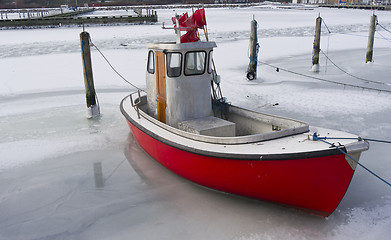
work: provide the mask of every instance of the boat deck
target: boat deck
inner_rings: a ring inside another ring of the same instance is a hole
[[[121,104],[121,110],[129,122],[155,139],[173,147],[188,151],[195,151],[199,154],[210,156],[219,156],[224,158],[261,160],[286,158],[293,159],[310,157],[312,153],[319,156],[324,152],[330,154],[330,150],[334,150],[336,154],[340,154],[336,148],[330,148],[329,144],[319,141],[314,141],[310,139],[315,131],[321,136],[331,137],[352,138],[359,138],[356,135],[340,131],[316,127],[310,127],[308,132],[294,134],[265,141],[232,144],[233,140],[237,139],[242,137],[213,137],[200,135],[186,132],[162,123],[144,113],[140,109],[140,118],[138,118],[137,112],[131,105],[129,97],[125,97]],[[362,148],[366,148],[368,144],[363,141],[344,139],[346,140],[338,140],[338,145],[343,146],[355,145],[360,144]],[[217,142],[213,143],[198,139],[203,137],[231,140],[226,143]]]

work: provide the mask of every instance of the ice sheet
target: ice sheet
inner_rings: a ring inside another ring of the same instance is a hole
[[[80,27],[62,27],[47,29],[0,30],[0,239],[235,239],[246,240],[269,239],[387,239],[391,225],[391,195],[388,187],[361,168],[357,169],[347,193],[334,214],[325,219],[285,207],[213,191],[193,184],[169,172],[146,155],[135,142],[119,110],[119,102],[125,95],[134,90],[114,73],[96,50],[92,50],[94,78],[103,117],[95,120],[87,120],[79,41]],[[330,37],[323,26],[321,48],[339,66],[352,74],[372,80],[390,83],[390,34],[380,29],[375,40],[374,63],[364,64],[369,20],[373,11],[317,8],[311,11],[278,9],[274,6],[235,9],[227,8],[206,10],[210,39],[216,41],[218,46],[214,53],[217,70],[222,77],[222,89],[225,96],[234,104],[306,121],[313,125],[351,132],[363,137],[390,140],[391,94],[341,86],[294,75],[260,64],[258,70],[258,79],[250,82],[244,78],[247,67],[250,22],[254,16],[259,22],[260,60],[295,72],[357,85],[389,90],[389,86],[361,81],[346,75],[337,69],[321,55],[319,74],[311,73],[311,57],[315,20],[319,13],[332,33]],[[175,37],[172,30],[163,30],[160,26],[163,21],[168,24],[175,13],[183,13],[185,9],[158,9],[159,23],[147,25],[87,26],[93,41],[122,75],[141,88],[145,88],[146,43],[152,41],[173,41]],[[362,154],[361,163],[387,179],[391,178],[390,150],[387,144],[372,143],[369,151]],[[388,11],[377,12],[379,23],[391,29],[391,17]],[[100,175],[94,172],[94,163],[101,163],[103,187],[96,186],[95,181]]]

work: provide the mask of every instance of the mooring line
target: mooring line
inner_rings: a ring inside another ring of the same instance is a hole
[[[355,159],[346,152],[344,151],[339,147],[334,144],[327,141],[323,139],[325,137],[318,137],[316,131],[313,136],[313,140],[318,141],[316,140],[321,141],[330,145],[333,147],[334,147],[339,151],[345,155],[350,159],[370,173],[377,178],[391,187],[391,183],[387,181],[383,178],[378,175],[365,166],[363,164],[359,163],[359,161]],[[330,137],[329,139],[331,139]]]
[[[304,77],[313,79],[330,83],[341,85],[355,88],[359,88],[369,90],[377,91],[382,92],[391,93],[391,90],[387,90],[375,88],[360,86],[351,84],[343,83],[335,81],[317,77],[312,76],[301,73],[299,73],[286,69],[279,67],[273,65],[262,61],[257,61],[260,63],[276,69],[279,71],[280,70],[293,74],[298,75]]]
[[[344,73],[352,77],[362,81],[374,83],[379,84],[386,85],[390,85],[388,84],[383,82],[370,80],[355,76],[344,70],[336,64],[330,59],[328,55],[321,50],[320,50],[325,57],[337,68]]]
[[[90,38],[90,41],[92,45],[100,54],[108,64],[115,73],[126,82],[130,85],[137,89],[138,90],[145,92],[144,90],[140,88],[133,84],[124,77],[114,68],[110,62],[106,57],[100,50],[92,41]]]
[[[377,34],[381,36],[381,39],[385,40],[389,42],[391,42],[391,39],[385,37],[378,31],[376,31],[376,35]]]
[[[357,140],[361,141],[361,140],[377,142],[384,143],[390,143],[391,145],[391,141],[385,140],[373,139],[357,137],[358,138],[351,138],[335,137],[321,137],[317,136],[317,139],[322,140],[320,139],[325,140],[329,139],[336,140]]]
[[[387,29],[379,23],[377,22],[378,27],[379,26],[384,30],[390,33],[391,33],[391,31]]]

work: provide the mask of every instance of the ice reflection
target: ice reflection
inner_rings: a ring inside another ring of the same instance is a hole
[[[98,188],[102,188],[104,187],[104,183],[102,169],[102,163],[100,162],[97,162],[93,163],[94,176],[95,182],[95,187]]]

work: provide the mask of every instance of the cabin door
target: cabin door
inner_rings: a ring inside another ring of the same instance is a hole
[[[164,123],[166,123],[166,86],[165,65],[165,56],[163,52],[159,52],[157,51],[155,56],[156,68],[156,79],[157,101],[157,110],[158,120]]]

